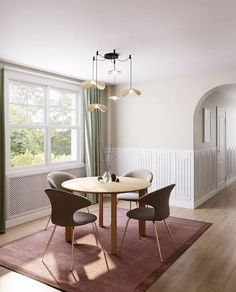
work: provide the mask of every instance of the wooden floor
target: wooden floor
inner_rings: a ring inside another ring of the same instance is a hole
[[[193,210],[178,208],[171,208],[171,215],[184,218],[210,222],[214,223],[169,269],[146,291],[150,292],[158,291],[163,292],[169,291],[176,292],[190,292],[194,291],[203,292],[213,292],[217,291],[228,292],[236,292],[236,182],[219,193],[197,209]],[[5,292],[25,291],[36,292],[43,292],[58,291],[50,287],[28,278],[0,267],[0,291]],[[37,230],[41,230],[46,224],[47,218],[43,218],[26,224],[9,229],[6,234],[0,236],[0,244],[23,236]],[[128,204],[122,206],[121,202],[121,207],[128,207]],[[98,208],[95,204],[94,208]]]

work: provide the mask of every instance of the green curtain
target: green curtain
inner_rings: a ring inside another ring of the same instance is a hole
[[[85,144],[84,155],[85,155],[84,159],[86,167],[86,176],[97,176],[101,175],[101,163],[100,146],[101,124],[101,113],[99,110],[95,110],[92,112],[87,112],[86,108],[89,104],[100,103],[101,99],[99,89],[96,94],[96,89],[92,88],[84,91],[84,130]],[[93,203],[97,202],[97,195],[86,195]]]
[[[0,68],[0,142],[0,192],[0,233],[4,233],[5,231],[5,218],[4,197],[4,192],[5,188],[4,184],[5,178],[5,153],[4,144],[5,146],[4,140],[5,142],[4,135],[4,84],[3,79],[4,81],[4,69]]]

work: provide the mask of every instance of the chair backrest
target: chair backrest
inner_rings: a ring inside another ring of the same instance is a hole
[[[61,226],[74,226],[73,214],[78,210],[89,206],[92,204],[87,198],[67,192],[56,189],[46,189],[45,191],[50,201],[52,210],[51,217],[51,219],[52,223]]]
[[[175,184],[170,185],[163,188],[147,194],[143,196],[139,199],[139,202],[145,204],[152,206],[155,210],[154,220],[156,221],[160,221],[169,217],[170,211],[169,204],[169,200],[171,192],[175,186]]]
[[[54,171],[54,172],[49,173],[47,177],[50,187],[54,189],[65,190],[61,185],[64,181],[76,178],[75,176],[69,173],[65,172],[58,171]]]
[[[127,177],[131,177],[143,179],[147,181],[152,182],[153,178],[153,176],[152,172],[146,169],[136,169],[138,170],[134,170],[127,173],[122,176]]]

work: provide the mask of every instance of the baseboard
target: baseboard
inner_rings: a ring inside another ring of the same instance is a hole
[[[6,229],[28,222],[48,215],[51,213],[51,209],[49,208],[46,209],[38,211],[36,211],[33,213],[24,215],[19,217],[13,218],[9,220],[6,221]]]
[[[196,201],[194,203],[194,208],[196,208],[208,200],[212,197],[217,193],[220,191],[217,189],[216,189],[212,191],[203,196]]]
[[[170,199],[170,206],[184,208],[190,209],[194,209],[193,203],[190,201],[188,202],[174,199]]]
[[[220,188],[217,188],[203,196],[196,201],[194,203],[194,208],[196,208],[202,204],[215,195],[223,189],[224,189],[224,186]],[[236,176],[234,177],[233,177],[226,181],[226,186],[228,186],[236,181]]]
[[[227,186],[228,186],[236,181],[236,176],[234,177],[233,177],[227,180],[226,185]]]

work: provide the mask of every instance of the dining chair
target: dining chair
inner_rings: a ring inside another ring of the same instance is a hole
[[[126,177],[130,177],[143,179],[152,183],[153,177],[153,176],[152,172],[146,169],[139,169],[128,172],[122,176]],[[139,194],[137,193],[123,193],[117,195],[117,205],[120,200],[131,202],[130,203],[130,211],[131,209],[131,203],[134,202],[136,203],[136,207],[139,198]]]
[[[63,182],[71,179],[75,179],[77,177],[69,173],[60,171],[55,171],[53,172],[52,172],[47,175],[47,179],[50,186],[53,189],[65,190],[61,185]],[[45,227],[45,231],[46,231],[48,226],[51,219],[51,216],[49,216],[49,218]],[[71,192],[73,191],[69,191],[67,192]]]
[[[44,258],[46,253],[48,249],[54,234],[57,226],[68,227],[72,227],[72,238],[71,261],[71,272],[73,269],[74,245],[74,227],[83,225],[93,223],[95,227],[93,230],[95,230],[96,242],[100,242],[100,245],[105,257],[105,253],[100,240],[97,226],[95,222],[97,220],[97,216],[93,214],[85,212],[79,211],[81,209],[89,206],[92,204],[90,200],[82,196],[73,194],[68,192],[56,189],[46,189],[45,191],[50,201],[52,210],[51,219],[54,226],[52,232],[42,256],[42,260],[44,263]]]
[[[175,183],[170,185],[163,188],[147,194],[139,198],[138,202],[142,204],[149,205],[149,207],[141,207],[133,209],[127,212],[128,219],[126,225],[121,244],[120,248],[120,252],[123,246],[125,237],[130,219],[140,220],[147,221],[152,221],[155,233],[157,244],[159,254],[161,262],[163,262],[163,258],[162,256],[158,233],[156,223],[156,221],[164,221],[165,226],[169,234],[175,248],[177,248],[173,237],[165,219],[169,217],[170,213],[169,200],[171,192],[175,186]]]

